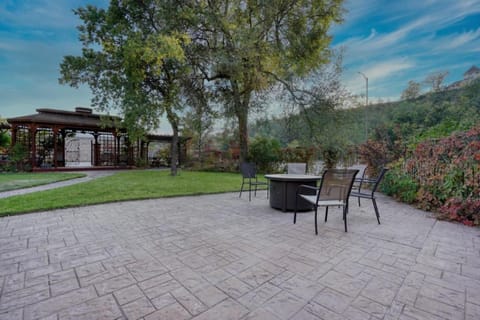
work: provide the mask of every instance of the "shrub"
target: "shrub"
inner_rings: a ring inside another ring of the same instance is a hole
[[[308,163],[311,161],[314,154],[315,153],[313,148],[295,147],[287,147],[289,148],[285,148],[281,149],[280,157],[280,161],[285,162],[301,162]]]
[[[380,172],[382,167],[392,160],[388,155],[389,153],[387,145],[384,141],[368,140],[363,144],[359,147],[359,151],[360,157],[363,162],[367,164],[369,172],[367,172],[369,176],[378,176],[379,172]]]
[[[480,199],[476,199],[468,198],[464,200],[457,198],[450,198],[440,209],[438,218],[443,219],[457,221],[470,226],[480,226]]]
[[[6,169],[9,171],[30,171],[31,169],[29,163],[29,153],[27,147],[20,143],[16,143],[12,148],[9,154],[10,166]]]
[[[271,139],[264,137],[259,137],[254,139],[251,143],[249,147],[249,160],[255,162],[256,165],[259,172],[272,172],[276,165],[280,159],[280,142],[275,139]]]
[[[448,137],[440,139],[428,139],[418,144],[402,167],[401,161],[397,162],[385,176],[381,189],[385,193],[408,203],[416,202],[417,206],[425,210],[434,211],[442,219],[458,221],[468,225],[479,225],[480,209],[480,126],[464,132],[455,133]],[[381,144],[374,144],[370,143],[366,149],[371,152],[367,153],[371,155],[380,154]]]
[[[419,189],[419,185],[407,174],[403,172],[398,168],[391,168],[385,175],[382,183],[380,189],[383,193],[396,198],[403,202],[409,203],[413,203],[417,198],[417,192]]]
[[[330,146],[324,147],[322,150],[322,157],[326,168],[335,168],[335,167],[339,160],[341,156],[341,151],[338,147],[331,145]]]
[[[455,133],[446,138],[425,140],[417,145],[411,156],[406,162],[406,172],[420,187],[417,193],[417,204],[421,209],[436,211],[441,218],[463,222],[467,224],[478,224],[478,217],[480,210],[480,126],[465,132]]]
[[[7,134],[7,132],[0,130],[0,148],[3,147],[7,148],[10,144],[11,137]]]

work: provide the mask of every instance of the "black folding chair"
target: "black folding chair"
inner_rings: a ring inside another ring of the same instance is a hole
[[[378,224],[380,224],[379,213],[376,201],[375,194],[379,185],[385,174],[388,170],[388,168],[383,168],[377,178],[373,179],[366,178],[362,179],[358,191],[352,191],[349,196],[356,197],[360,200],[360,198],[367,199],[371,199],[373,204]],[[372,189],[360,189],[366,185],[366,184],[370,185]]]
[[[249,196],[249,201],[251,201],[251,197],[252,185],[254,188],[254,193],[255,197],[257,192],[258,186],[264,186],[264,185],[268,187],[268,183],[263,181],[258,181],[258,179],[256,173],[256,167],[254,163],[244,162],[240,164],[240,171],[242,175],[242,183],[240,192],[239,197],[241,197],[244,187],[245,184],[248,184]],[[268,196],[268,191],[267,193],[267,198]]]

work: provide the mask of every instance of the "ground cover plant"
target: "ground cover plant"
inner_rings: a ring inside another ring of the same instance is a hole
[[[47,184],[60,181],[83,177],[85,176],[85,174],[79,173],[0,173],[0,192],[30,187]]]
[[[192,172],[183,170],[178,176],[172,176],[166,171],[139,171],[123,171],[114,175],[66,187],[28,194],[0,199],[0,217],[13,214],[95,204],[119,201],[203,194],[239,191],[241,183],[241,176],[237,173]]]

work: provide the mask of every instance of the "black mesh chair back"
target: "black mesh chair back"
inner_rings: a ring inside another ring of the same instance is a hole
[[[256,169],[256,165],[254,163],[248,162],[244,162],[240,163],[240,171],[242,175],[242,183],[240,192],[239,196],[240,198],[244,189],[244,185],[247,184],[249,188],[248,187],[249,193],[249,201],[251,201],[251,195],[252,187],[254,187],[254,193],[255,197],[257,192],[258,186],[268,186],[267,182],[259,181],[258,181]]]
[[[325,215],[325,222],[327,221],[328,215],[328,207],[333,206],[343,207],[343,216],[345,231],[347,233],[347,224],[348,202],[354,180],[359,170],[343,169],[328,169],[323,174],[320,186],[318,188],[301,184],[297,190],[297,203],[299,197],[311,203],[315,212],[315,233],[318,234],[317,219],[317,215],[318,207],[322,206],[326,208]],[[295,208],[294,215],[294,223],[296,223],[297,210]]]
[[[358,170],[344,169],[331,169],[324,172],[320,187],[320,191],[318,194],[318,200],[336,200],[340,201],[345,204],[347,203],[352,187],[355,175],[358,173]]]
[[[355,179],[354,183],[352,187],[352,192],[357,191],[355,192],[359,192],[361,189],[363,181],[366,177],[367,165],[360,164],[354,165],[353,165],[347,168],[350,169],[355,169],[359,170],[359,171]],[[360,200],[360,198],[358,198],[358,202],[359,206],[361,205]]]
[[[351,196],[353,197],[357,197],[360,206],[360,199],[368,199],[372,200],[378,224],[380,224],[380,217],[378,207],[376,201],[375,193],[377,190],[384,176],[389,169],[384,167],[379,174],[375,179],[371,179],[367,178],[362,179],[360,187],[358,190],[352,191]],[[370,189],[365,188],[369,187]]]
[[[287,174],[306,174],[307,168],[307,164],[305,163],[287,163]]]
[[[244,179],[255,178],[256,178],[256,167],[254,163],[250,163],[244,162],[240,164],[240,171]]]

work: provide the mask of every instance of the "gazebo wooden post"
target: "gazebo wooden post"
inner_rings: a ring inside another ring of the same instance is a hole
[[[12,125],[11,130],[12,134],[11,139],[11,147],[13,148],[14,144],[15,145],[17,141],[17,125]]]
[[[100,154],[100,148],[98,142],[98,136],[99,136],[98,132],[96,132],[93,134],[94,138],[94,166],[99,166],[100,161],[100,157],[99,152]]]
[[[134,165],[137,164],[137,160],[140,160],[142,156],[142,152],[143,146],[141,141],[138,137],[137,139],[134,151],[133,160],[132,164]]]
[[[30,143],[31,160],[30,158],[32,169],[36,167],[37,167],[36,162],[36,137],[37,125],[33,124],[32,123],[29,127]]]
[[[66,158],[65,141],[67,133],[64,127],[60,131],[61,138],[61,142],[62,162],[61,166],[64,167],[66,166]]]
[[[58,167],[57,160],[57,153],[58,151],[57,146],[58,128],[59,127],[55,126],[53,128],[53,137],[54,151],[54,155],[53,164],[54,168],[56,168]]]
[[[115,153],[114,157],[115,161],[115,166],[118,166],[119,164],[120,146],[120,137],[115,130],[113,133],[115,145],[114,149]]]
[[[148,142],[145,142],[146,147],[145,150],[145,157],[147,168],[149,165],[149,161],[148,163],[149,157],[148,159],[149,147],[150,141],[146,141]]]
[[[186,162],[187,147],[186,143],[187,141],[181,138],[180,140],[179,138],[179,143],[178,147],[179,153],[179,165],[184,164],[185,160]]]

